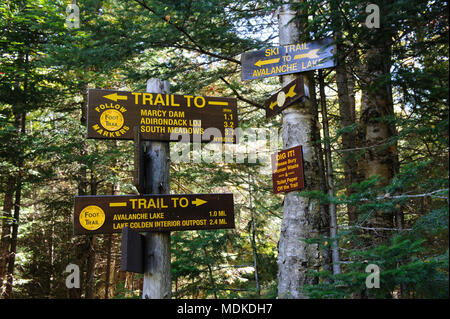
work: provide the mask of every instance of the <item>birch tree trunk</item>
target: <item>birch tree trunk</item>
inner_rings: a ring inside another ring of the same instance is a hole
[[[298,192],[291,192],[285,195],[283,217],[278,252],[278,298],[308,298],[302,290],[305,285],[314,283],[314,279],[309,276],[308,271],[312,269],[317,269],[319,265],[319,250],[317,244],[307,244],[304,240],[318,236],[318,225],[320,205],[317,200],[299,196]],[[319,189],[320,180],[312,135],[315,126],[314,113],[310,103],[295,104],[284,110],[282,114],[283,118],[282,131],[283,147],[287,148],[299,145],[303,147],[304,170],[306,190]],[[292,21],[296,14],[287,3],[280,7],[279,20],[279,27],[280,45],[295,43],[299,41],[299,33],[297,25]],[[282,86],[286,85],[295,79],[296,75],[281,76]],[[305,76],[305,81],[309,80]]]

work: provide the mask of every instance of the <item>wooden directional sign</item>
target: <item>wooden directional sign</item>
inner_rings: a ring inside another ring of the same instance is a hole
[[[233,194],[194,194],[172,195],[148,195],[92,196],[76,196],[74,211],[74,234],[103,234],[121,232],[124,227],[129,227],[133,230],[139,232],[188,230],[217,229],[234,228],[234,215]]]
[[[245,53],[241,55],[242,75],[242,80],[249,80],[268,77],[309,71],[317,69],[327,68],[335,66],[335,62],[333,56],[335,52],[335,48],[332,44],[332,38],[311,42],[286,45],[255,51]]]
[[[305,187],[304,183],[303,164],[302,146],[296,146],[282,151],[272,155],[271,159],[272,163],[272,169],[273,191],[274,194],[284,192],[286,193],[291,191],[303,189]]]
[[[282,89],[275,94],[268,100],[266,101],[265,106],[266,114],[266,118],[269,118],[278,114],[283,110],[293,103],[303,98],[309,98],[309,94],[308,87],[304,84],[303,77],[299,77],[291,82]]]
[[[236,143],[235,129],[238,125],[237,110],[236,98],[193,96],[156,93],[145,93],[88,89],[88,100],[87,137],[97,139],[118,139],[133,140],[133,127],[138,126],[142,140],[176,141],[181,140],[187,142],[197,140],[203,142]],[[209,128],[216,128],[221,132],[212,137],[209,133],[213,131]],[[181,139],[182,134],[190,138]]]

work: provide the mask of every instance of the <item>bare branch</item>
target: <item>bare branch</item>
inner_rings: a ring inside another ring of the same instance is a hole
[[[251,105],[261,109],[264,109],[264,106],[261,105],[242,96],[236,91],[233,87],[225,78],[221,76],[220,79],[231,89],[238,99]]]

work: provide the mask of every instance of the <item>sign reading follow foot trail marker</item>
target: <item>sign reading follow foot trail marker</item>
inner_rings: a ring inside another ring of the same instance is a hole
[[[133,140],[133,127],[138,127],[142,140],[179,141],[180,134],[189,134],[189,141],[193,141],[195,135],[203,142],[236,143],[235,129],[238,125],[237,112],[237,103],[235,98],[213,97],[152,93],[130,92],[89,89],[88,94],[88,104],[87,137],[97,139],[120,139]],[[220,131],[221,137],[216,134],[214,139],[206,133],[208,128],[215,128]]]
[[[272,169],[273,191],[274,194],[284,192],[286,193],[291,191],[303,189],[305,187],[304,183],[303,162],[302,146],[297,146],[292,148],[286,149],[272,155],[271,159],[272,163]]]
[[[317,69],[327,68],[335,66],[335,62],[333,56],[335,52],[335,48],[332,44],[332,39],[328,38],[321,40],[305,43],[292,44],[244,53],[241,55],[242,75],[242,80],[250,80],[280,75],[310,71]]]
[[[234,215],[233,194],[194,194],[172,195],[130,195],[108,196],[76,196],[74,214],[74,235],[89,234],[106,234],[120,232],[126,227],[138,232],[163,231],[194,230],[235,228]]]

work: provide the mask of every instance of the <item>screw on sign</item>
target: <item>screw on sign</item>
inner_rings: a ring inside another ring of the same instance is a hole
[[[180,135],[189,135],[190,142],[196,138],[202,142],[237,143],[237,139],[235,130],[238,126],[237,107],[236,98],[194,96],[156,93],[131,92],[88,89],[88,104],[87,137],[97,139],[125,139],[132,140],[134,136],[133,127],[138,127],[142,140],[173,141],[178,141]],[[212,136],[207,132],[207,128],[217,128],[222,136]]]
[[[334,67],[335,63],[333,56],[335,51],[332,38],[326,38],[326,39],[314,41],[306,43],[300,43],[284,45],[278,47],[243,53],[241,56],[242,74],[242,80],[250,80],[268,77],[288,74],[305,72],[320,69]]]
[[[307,87],[304,82],[303,77],[298,77],[293,81],[288,84],[266,101],[265,106],[266,114],[266,118],[269,118],[278,114],[289,106],[295,102],[299,100],[301,101],[305,99],[309,98],[309,91]]]
[[[233,194],[220,194],[144,195],[137,196],[133,195],[99,196],[75,196],[74,234],[78,235],[85,234],[102,234],[120,232],[126,227],[141,232],[186,230],[219,229],[234,228],[234,215]]]
[[[271,156],[272,168],[273,192],[275,194],[283,192],[284,193],[302,189],[305,187],[303,168],[303,163],[302,146],[295,146],[295,147],[283,150]]]

